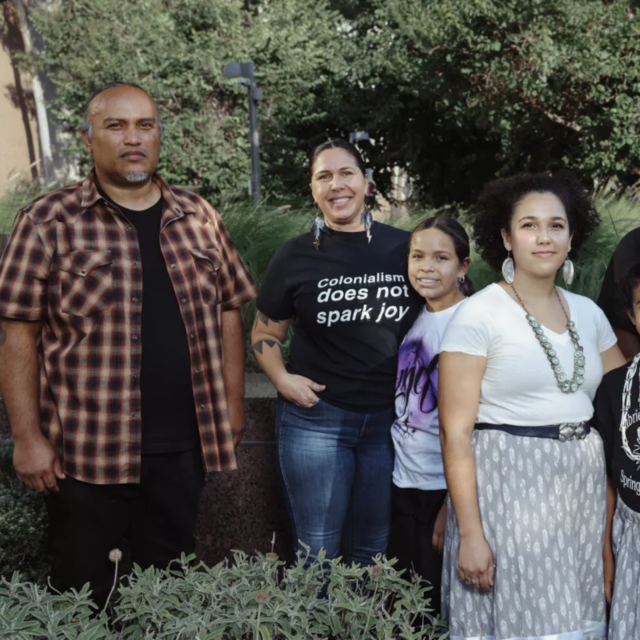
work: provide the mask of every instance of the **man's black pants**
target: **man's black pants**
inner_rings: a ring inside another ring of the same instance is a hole
[[[94,601],[102,608],[113,584],[115,565],[108,558],[112,549],[122,549],[123,541],[127,541],[132,561],[144,568],[150,567],[163,568],[183,553],[193,553],[195,546],[194,534],[199,496],[204,483],[204,474],[199,449],[185,452],[142,456],[141,484],[97,485],[78,481],[68,476],[62,481],[58,480],[59,492],[45,498],[49,516],[50,546],[52,557],[51,584],[57,590],[80,589],[86,582],[90,582]]]

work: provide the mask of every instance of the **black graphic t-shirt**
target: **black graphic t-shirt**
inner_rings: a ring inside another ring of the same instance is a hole
[[[624,432],[620,429],[623,390],[628,369],[632,365],[628,364],[609,372],[603,379],[595,400],[595,426],[603,439],[608,472],[614,483],[621,498],[627,506],[636,512],[640,512],[640,418],[638,373],[634,377],[631,392],[631,399],[628,424]]]
[[[406,272],[409,233],[378,222],[372,225],[372,238],[369,244],[365,232],[339,232],[328,230],[322,233],[320,248],[316,250],[310,232],[292,240],[278,248],[266,272],[257,302],[258,310],[272,320],[293,319],[294,336],[292,340],[287,368],[290,372],[307,377],[327,388],[318,395],[327,402],[343,409],[361,412],[377,412],[393,406],[398,348],[404,336],[413,323],[423,303],[409,284]]]

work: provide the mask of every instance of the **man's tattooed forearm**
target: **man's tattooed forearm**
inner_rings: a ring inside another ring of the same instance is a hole
[[[281,354],[283,349],[283,348],[281,343],[275,340],[269,339],[264,339],[258,341],[252,345],[253,350],[257,352],[258,354],[263,355],[264,351],[264,347],[265,345],[270,348],[277,346],[280,350]]]
[[[255,320],[254,327],[257,327],[259,322],[262,322],[267,327],[269,323],[276,324],[280,324],[280,321],[275,320],[271,319],[263,313],[259,311],[256,311],[256,316]]]

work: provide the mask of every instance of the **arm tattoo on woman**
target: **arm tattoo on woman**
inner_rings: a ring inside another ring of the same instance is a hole
[[[270,348],[277,346],[280,350],[281,354],[283,350],[282,345],[279,341],[268,339],[264,339],[258,341],[252,345],[253,350],[259,354],[263,356],[264,346],[265,345]]]
[[[280,324],[280,321],[271,319],[263,313],[258,310],[256,312],[256,316],[255,320],[254,327],[257,327],[259,322],[262,322],[266,327],[269,323],[276,324]]]

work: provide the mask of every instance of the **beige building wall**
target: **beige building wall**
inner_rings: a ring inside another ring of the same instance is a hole
[[[39,151],[37,125],[30,78],[24,71],[20,71],[12,62],[11,53],[22,49],[22,40],[18,32],[10,26],[7,33],[0,36],[0,197],[15,188],[20,182],[27,183],[38,175]]]

